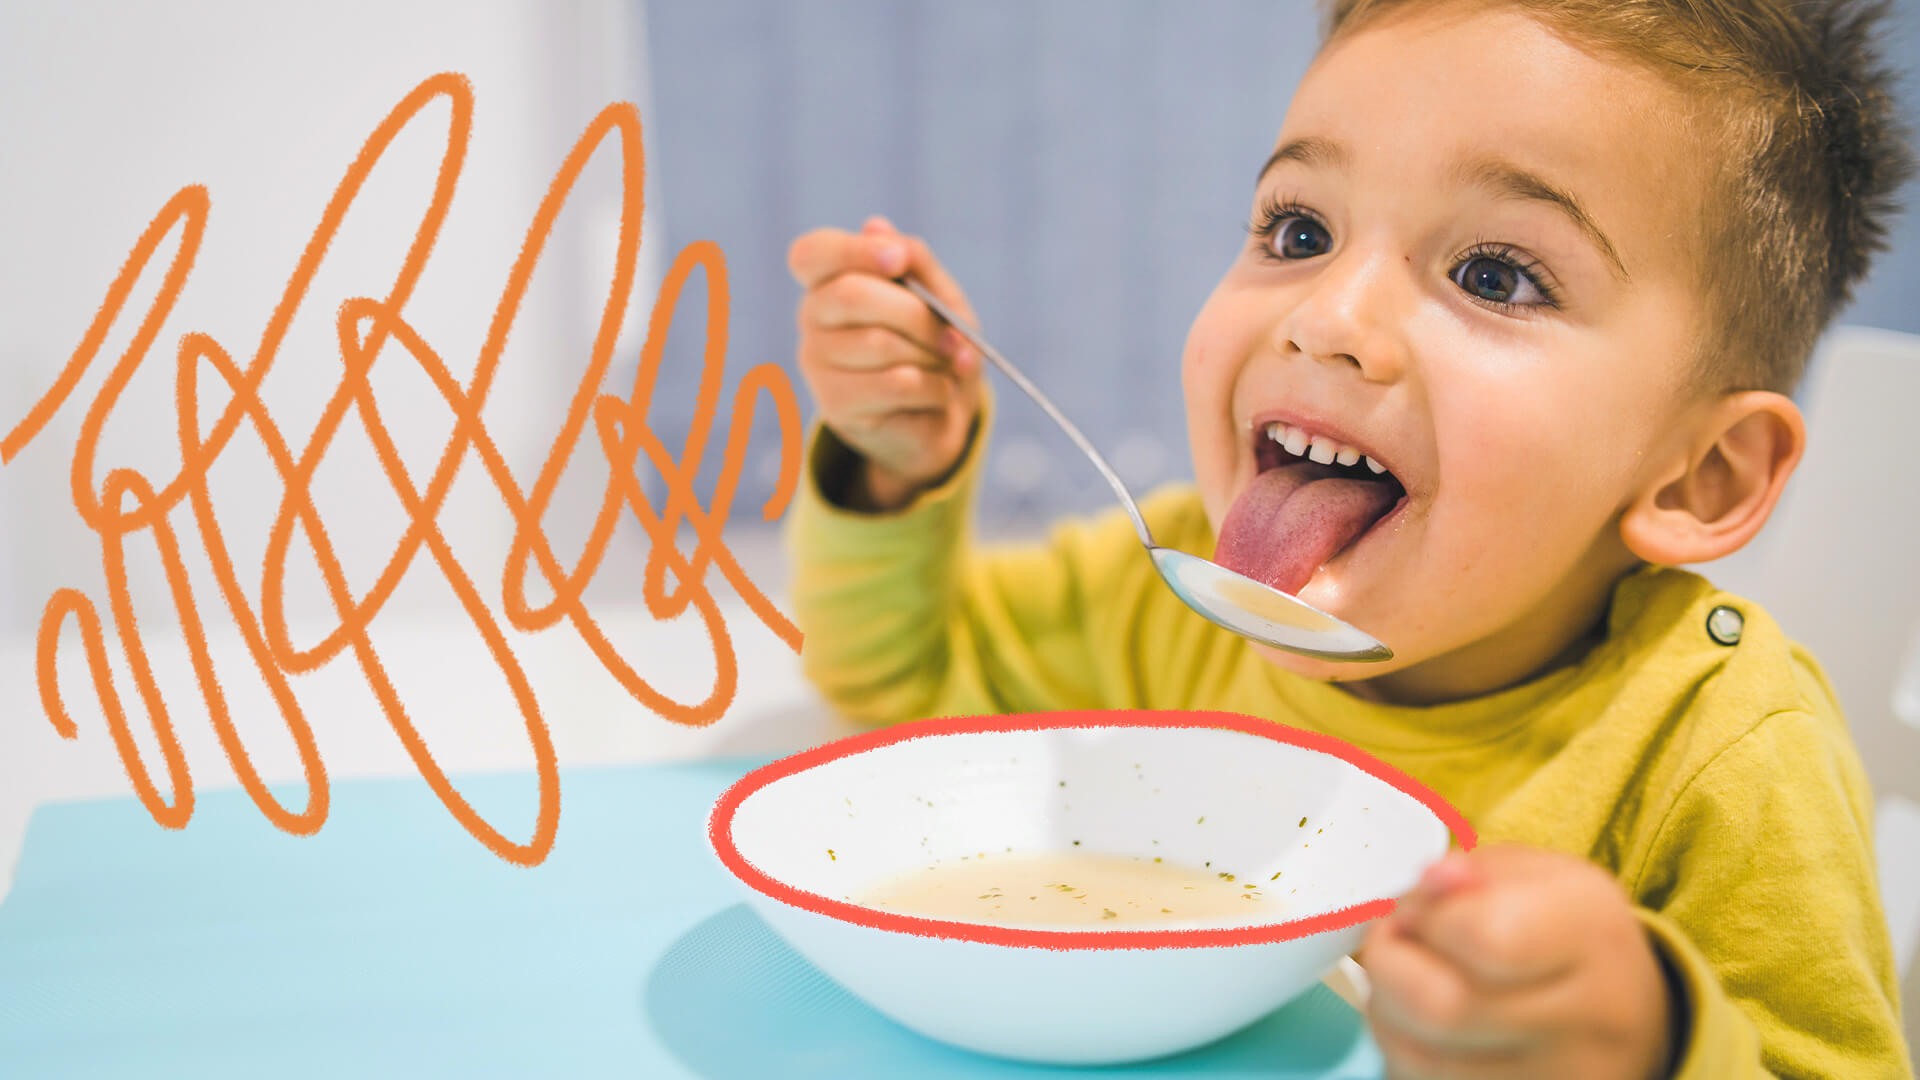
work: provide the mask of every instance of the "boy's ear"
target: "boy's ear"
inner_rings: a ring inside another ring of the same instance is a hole
[[[1646,484],[1624,511],[1620,527],[1623,541],[1638,558],[1655,564],[1676,565],[1709,561],[1732,553],[1746,544],[1768,519],[1805,447],[1805,423],[1796,405],[1784,395],[1762,390],[1729,394],[1709,404],[1696,438]]]

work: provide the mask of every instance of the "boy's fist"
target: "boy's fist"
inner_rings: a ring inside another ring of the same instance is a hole
[[[849,495],[860,509],[895,509],[949,473],[965,451],[979,406],[981,357],[919,300],[893,279],[910,272],[970,323],[975,317],[965,298],[921,239],[900,234],[884,218],[870,218],[858,234],[823,227],[797,238],[789,252],[789,267],[805,291],[798,309],[800,369],[827,427],[865,458],[864,475],[856,479]]]
[[[1667,1076],[1673,1051],[1675,1006],[1653,947],[1617,882],[1600,868],[1570,855],[1510,846],[1453,854],[1432,866],[1394,912],[1371,927],[1360,956],[1373,988],[1368,1010],[1371,1025],[1393,1080],[1514,1077],[1650,1079]]]

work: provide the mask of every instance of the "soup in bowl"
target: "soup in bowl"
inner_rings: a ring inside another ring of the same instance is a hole
[[[847,738],[778,761],[746,775],[719,800],[710,819],[710,842],[762,918],[814,965],[880,1012],[931,1038],[997,1056],[1065,1064],[1118,1063],[1175,1053],[1227,1035],[1298,996],[1358,945],[1367,922],[1382,915],[1454,841],[1471,848],[1473,831],[1455,810],[1404,774],[1338,740],[1234,713],[1117,711],[1040,714],[923,721]]]

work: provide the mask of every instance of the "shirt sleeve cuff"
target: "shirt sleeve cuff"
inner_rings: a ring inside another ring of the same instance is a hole
[[[1674,994],[1676,1046],[1670,1080],[1709,1080],[1715,1078],[1762,1076],[1758,1035],[1751,1022],[1723,991],[1713,966],[1677,925],[1661,914],[1642,908],[1635,908]]]
[[[794,540],[814,555],[830,555],[834,559],[862,559],[925,548],[928,536],[960,536],[963,532],[986,452],[987,434],[991,428],[991,397],[983,391],[980,411],[959,462],[941,482],[917,493],[903,507],[886,511],[865,511],[852,508],[845,496],[861,457],[825,425],[816,424],[811,436],[797,508]]]

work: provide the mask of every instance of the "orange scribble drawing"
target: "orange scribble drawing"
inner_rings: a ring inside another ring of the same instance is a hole
[[[208,713],[243,788],[273,825],[294,835],[318,832],[329,813],[328,776],[289,677],[317,670],[349,650],[423,778],[468,833],[509,863],[536,866],[552,851],[559,819],[559,782],[552,740],[531,685],[474,579],[458,563],[436,518],[462,464],[473,453],[517,525],[501,588],[501,607],[515,630],[539,633],[566,619],[607,671],[639,702],[674,723],[705,726],[720,718],[735,696],[740,675],[728,629],[704,578],[716,567],[757,617],[797,653],[802,635],[744,572],[722,539],[761,394],[773,405],[781,434],[780,480],[761,513],[768,522],[781,516],[799,481],[800,415],[790,380],[774,363],[757,364],[737,384],[712,505],[702,506],[693,488],[719,407],[730,308],[724,256],[712,242],[691,243],[674,259],[659,292],[628,397],[600,393],[632,288],[641,238],[644,163],[639,112],[628,102],[605,107],[576,142],[538,209],[496,309],[471,382],[463,387],[405,315],[406,302],[428,261],[457,185],[470,133],[474,99],[466,79],[450,72],[427,79],[405,97],[372,133],[329,201],[249,362],[243,367],[209,334],[183,334],[176,355],[175,401],[182,461],[179,473],[160,486],[136,469],[116,468],[97,486],[93,466],[101,431],[164,324],[193,267],[212,201],[204,186],[184,187],[157,213],[131,251],[82,340],[54,384],[0,444],[0,463],[10,463],[60,409],[88,369],[163,241],[178,229],[181,237],[151,307],[84,417],[71,462],[72,505],[100,540],[112,621],[164,759],[171,800],[164,796],[132,738],[126,706],[114,684],[102,619],[92,598],[71,587],[54,591],[39,622],[37,678],[42,706],[58,735],[78,737],[56,674],[62,631],[76,623],[95,692],[134,791],[158,824],[181,829],[193,814],[192,779],[133,615],[124,543],[131,534],[152,531]],[[525,722],[540,786],[533,836],[517,843],[490,824],[454,789],[416,729],[370,637],[369,626],[424,549],[491,650]],[[611,139],[619,154],[624,195],[615,270],[589,361],[559,433],[530,492],[520,489],[481,417],[511,326],[555,221],[589,160]],[[387,295],[350,299],[337,314],[341,380],[305,447],[289,446],[258,390],[342,220],[383,152],[426,106],[444,96],[452,109],[433,197]],[[606,638],[583,599],[623,513],[631,513],[651,539],[642,595],[653,618],[673,618],[692,606],[704,622],[717,663],[713,688],[700,702],[679,702],[656,689]],[[304,769],[308,800],[297,810],[276,800],[257,772],[224,700],[172,516],[184,501],[215,572],[222,598],[281,712]],[[366,594],[354,597],[310,493],[310,482],[351,411],[357,415],[410,525]],[[258,612],[247,599],[209,494],[208,473],[244,421],[257,434],[284,485],[267,546]],[[422,485],[408,472],[381,416],[368,373],[395,346],[433,382],[456,420],[434,473]],[[704,364],[687,443],[678,460],[644,423],[677,299],[695,269],[704,271],[707,300]],[[578,565],[563,568],[543,531],[543,515],[588,424],[611,469],[608,487]],[[294,644],[284,616],[286,565],[296,527],[307,539],[339,619],[325,638],[305,649]],[[202,364],[222,380],[232,399],[204,438],[197,420]],[[653,506],[634,474],[642,457],[665,481],[665,507]],[[529,562],[537,563],[555,597],[536,609],[524,592]],[[699,538],[690,558],[675,545],[683,523]]]

